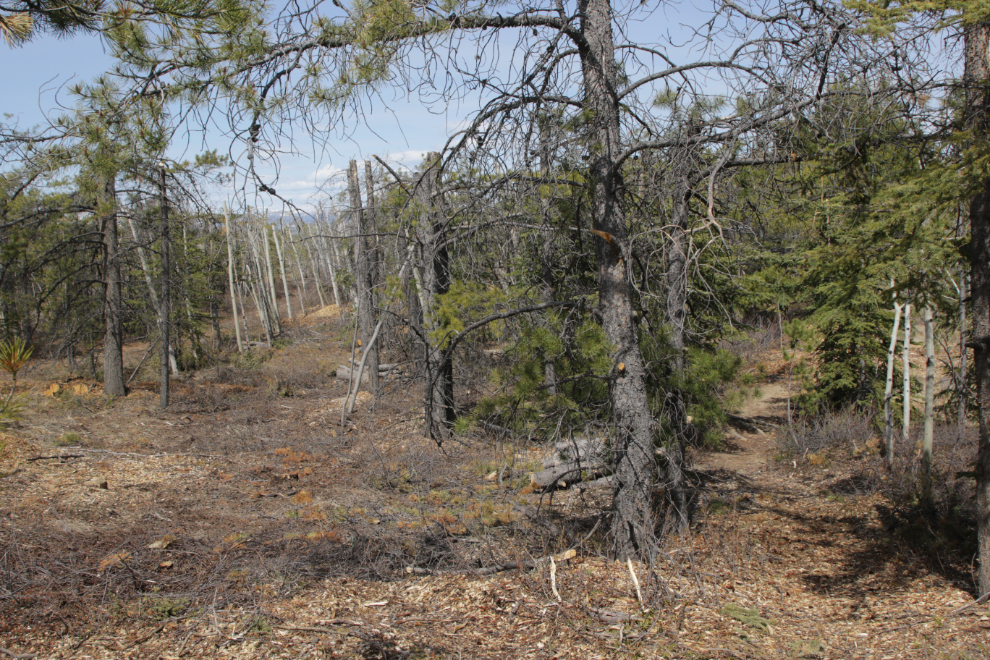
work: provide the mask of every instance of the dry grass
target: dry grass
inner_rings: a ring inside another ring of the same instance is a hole
[[[563,491],[550,497],[525,492],[526,474],[542,457],[537,447],[479,438],[439,450],[421,435],[420,391],[414,383],[389,380],[379,400],[362,403],[343,427],[334,400],[343,397],[346,384],[331,378],[329,368],[348,355],[338,326],[324,322],[295,327],[285,348],[238,357],[179,380],[173,407],[159,412],[151,386],[141,386],[124,399],[107,400],[95,386],[90,395],[43,396],[53,366],[21,376],[30,382],[29,413],[21,426],[0,440],[0,646],[46,658],[197,657],[363,658],[830,657],[983,657],[989,649],[982,607],[949,616],[970,598],[966,558],[948,549],[935,553],[943,568],[888,525],[906,484],[854,487],[876,457],[853,453],[838,421],[826,433],[832,461],[743,478],[727,470],[697,473],[696,511],[690,535],[669,539],[652,565],[632,565],[644,601],[640,602],[628,565],[605,559],[600,512],[607,508],[608,493]],[[537,562],[535,569],[478,576],[464,571],[543,557],[572,547],[578,556],[558,563]]]

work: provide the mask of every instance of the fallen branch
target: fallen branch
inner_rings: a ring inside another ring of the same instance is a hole
[[[972,602],[963,606],[952,611],[948,616],[953,616],[957,615],[966,610],[970,608],[984,603],[990,600],[990,592],[987,592]]]
[[[406,566],[406,574],[419,575],[465,575],[484,576],[511,570],[532,570],[539,565],[552,559],[558,562],[565,562],[577,555],[573,548],[562,553],[529,561],[515,561],[474,569],[464,569],[445,571],[436,571],[414,566]]]
[[[68,454],[64,455],[40,456],[26,459],[28,462],[32,462],[42,460],[65,459],[78,458],[82,458],[85,456],[82,454]]]
[[[162,624],[154,630],[149,634],[135,641],[129,645],[123,648],[126,650],[133,648],[140,645],[156,636],[165,628],[165,624]]]
[[[31,653],[21,654],[17,654],[5,648],[0,647],[0,653],[6,654],[8,656],[17,660],[25,660],[37,657],[37,654]]]

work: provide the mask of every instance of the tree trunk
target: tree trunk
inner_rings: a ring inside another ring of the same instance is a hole
[[[170,383],[169,379],[170,373],[169,365],[170,351],[170,241],[170,224],[169,224],[165,168],[161,166],[160,175],[160,223],[161,285],[159,324],[159,332],[161,340],[160,351],[161,366],[160,373],[160,408],[168,408],[170,396],[169,387]]]
[[[423,300],[424,334],[428,337],[440,327],[434,311],[437,296],[447,293],[450,287],[449,256],[446,235],[446,221],[440,208],[439,194],[440,154],[431,151],[427,154],[426,167],[417,190],[425,216],[418,229],[423,250]],[[426,372],[425,418],[427,435],[440,445],[449,436],[455,417],[452,366],[452,357],[443,350],[444,345],[436,345],[428,339],[424,348]]]
[[[295,241],[289,240],[288,234],[292,231],[285,233],[284,243],[291,248],[295,261],[299,278],[297,285],[297,293],[299,297],[299,301],[301,310],[301,314],[305,317],[307,313],[305,304],[306,294],[306,284],[304,272],[302,265],[298,247]]]
[[[278,237],[278,233],[273,222],[271,226],[272,234],[276,249],[276,255],[278,260],[283,287],[284,296],[285,296],[288,317],[291,321],[293,317],[288,283],[286,275],[285,262],[288,257],[287,252],[283,255],[283,249]]]
[[[122,348],[122,288],[116,201],[115,173],[104,178],[99,200],[102,225],[105,290],[103,311],[105,330],[104,339],[103,370],[104,393],[111,396],[122,396],[126,394],[123,369]]]
[[[958,318],[959,322],[960,365],[958,372],[958,389],[959,399],[957,417],[957,422],[961,433],[966,424],[968,413],[967,359],[966,305],[967,291],[967,275],[963,270],[960,274]]]
[[[978,576],[979,594],[990,594],[990,180],[985,180],[981,191],[972,198],[970,205],[971,237],[970,249],[972,314],[973,318],[972,341],[974,348],[974,367],[976,375],[979,430],[979,441],[976,471],[978,534],[980,561]],[[974,141],[985,142],[990,136],[990,94],[986,88],[990,78],[990,58],[988,54],[988,37],[990,30],[987,24],[977,24],[964,27],[964,42],[965,128],[972,131]]]
[[[225,202],[224,207],[225,230],[227,247],[228,263],[228,279],[231,301],[234,327],[238,352],[243,352],[243,348],[239,323],[238,319],[237,300],[237,295],[235,289],[234,264],[233,237],[230,230],[230,213]]]
[[[615,475],[612,510],[613,554],[620,559],[650,556],[655,548],[655,508],[656,467],[652,420],[648,403],[644,362],[640,350],[635,322],[633,290],[627,276],[627,255],[623,254],[626,236],[620,172],[614,167],[621,152],[619,103],[616,88],[617,76],[611,22],[612,14],[609,0],[580,0],[578,7],[584,41],[578,48],[583,73],[584,109],[589,121],[586,147],[589,151],[589,174],[592,197],[593,228],[601,238],[596,246],[599,275],[599,300],[603,331],[614,349],[614,369],[610,392],[614,425]]]
[[[933,318],[930,305],[926,305],[923,311],[923,318],[925,330],[925,344],[926,366],[924,427],[922,454],[922,472],[924,501],[931,503],[931,475],[933,442],[934,420],[935,359]]]
[[[886,455],[888,466],[893,468],[894,442],[894,427],[892,403],[895,355],[901,314],[903,306],[895,302],[894,307],[895,314],[887,358],[887,369],[885,385],[884,410],[885,429],[884,434]]]
[[[277,291],[274,280],[274,273],[272,264],[270,244],[265,227],[266,223],[262,219],[261,230],[258,235],[264,245],[264,255],[265,259],[264,263],[271,300],[270,317],[273,337],[281,334],[281,326],[280,317],[277,300]]]
[[[128,214],[127,216],[133,239],[136,245],[138,256],[148,289],[149,295],[149,300],[157,318],[161,316],[161,309],[158,294],[152,274],[143,245],[143,240],[139,233],[132,217]],[[178,373],[177,363],[174,352],[170,345],[169,350],[169,364],[173,375]]]
[[[692,186],[687,171],[689,163],[680,163],[674,198],[673,215],[671,223],[671,244],[668,256],[667,289],[667,315],[671,328],[670,340],[674,355],[672,363],[672,368],[679,382],[685,382],[687,365],[685,329],[687,314],[687,266],[688,248],[687,233]],[[676,387],[670,394],[675,437],[663,449],[665,491],[675,517],[674,528],[683,533],[689,526],[687,483],[684,473],[684,461],[688,427],[686,406],[683,391]],[[684,153],[681,157],[686,160],[688,156]]]
[[[374,262],[374,248],[370,235],[374,230],[369,224],[369,214],[364,212],[361,198],[357,164],[356,160],[350,160],[348,174],[348,189],[350,201],[352,221],[357,230],[357,236],[355,241],[356,251],[356,284],[358,292],[358,317],[363,350],[366,356],[370,377],[369,390],[376,395],[379,386],[378,371],[378,351],[376,345],[372,345],[371,337],[377,324],[377,302],[375,293]]]
[[[902,391],[903,404],[902,427],[902,437],[906,445],[910,440],[911,410],[911,369],[910,356],[911,334],[911,303],[906,303],[904,307],[904,335],[902,359],[903,382]],[[893,451],[887,459],[893,462]]]

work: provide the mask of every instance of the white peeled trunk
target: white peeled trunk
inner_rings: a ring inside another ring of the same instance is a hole
[[[902,368],[903,374],[903,385],[902,389],[903,403],[902,432],[902,437],[906,444],[910,440],[911,408],[911,369],[910,356],[911,334],[911,303],[906,303],[904,309],[904,317],[905,321],[904,332],[903,352],[902,356],[903,362]]]
[[[278,233],[273,223],[271,226],[272,234],[275,244],[277,257],[283,286],[283,290],[286,302],[287,314],[290,320],[293,318],[290,296],[285,267],[285,260],[288,255],[283,255],[283,250],[278,237]]]
[[[895,315],[887,357],[887,371],[885,385],[884,410],[885,428],[885,440],[888,465],[892,466],[894,453],[894,427],[892,403],[895,355],[901,314],[903,306],[895,302],[894,307]]]
[[[237,301],[237,295],[235,289],[234,264],[234,253],[232,244],[233,238],[230,229],[230,212],[225,202],[224,208],[225,232],[226,236],[228,260],[228,278],[236,340],[237,344],[238,352],[243,352],[243,348],[238,318]]]

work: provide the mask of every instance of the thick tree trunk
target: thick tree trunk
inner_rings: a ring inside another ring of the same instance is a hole
[[[614,351],[614,367],[611,396],[614,430],[615,465],[612,520],[613,552],[620,559],[649,556],[655,548],[657,470],[653,437],[653,424],[648,403],[644,364],[639,345],[635,320],[633,290],[627,276],[627,255],[623,254],[627,232],[622,201],[622,180],[615,165],[621,152],[619,104],[616,89],[617,76],[611,23],[612,15],[609,0],[580,0],[578,8],[584,41],[578,48],[583,73],[584,109],[589,119],[588,142],[593,228],[601,238],[596,247],[599,272],[599,299],[603,330]]]
[[[447,293],[450,288],[449,253],[447,244],[446,225],[438,197],[440,156],[437,152],[427,153],[427,166],[417,190],[425,217],[418,228],[421,243],[423,247],[423,267],[422,278],[424,333],[428,338],[439,327],[434,311],[437,296]],[[452,363],[452,356],[428,339],[424,348],[426,373],[425,417],[427,435],[440,445],[449,435],[455,418]]]
[[[971,344],[974,348],[974,366],[977,383],[977,398],[979,429],[979,439],[976,475],[978,530],[980,561],[978,580],[980,595],[990,593],[990,179],[983,183],[983,190],[972,199],[970,204],[971,242],[969,251],[971,270],[971,292],[973,324]],[[965,26],[964,30],[965,128],[973,130],[973,139],[985,142],[990,136],[990,96],[987,86],[990,81],[990,58],[988,54],[988,37],[990,30],[987,24]]]
[[[895,315],[887,357],[887,369],[885,385],[884,410],[885,429],[884,434],[886,455],[888,466],[893,468],[894,442],[894,425],[892,401],[895,357],[901,314],[903,306],[895,302],[894,307]]]
[[[122,290],[116,201],[115,175],[111,174],[104,179],[99,201],[102,223],[105,290],[103,312],[105,329],[103,362],[104,378],[104,393],[113,396],[124,396],[126,392],[123,369],[122,348]]]
[[[957,422],[961,432],[966,423],[968,415],[967,357],[966,301],[967,295],[967,276],[966,272],[960,272],[959,307],[958,313],[959,325],[960,365],[958,372],[958,387],[959,399],[957,417]]]
[[[171,240],[166,187],[166,173],[163,166],[160,171],[160,241],[161,263],[161,283],[159,322],[161,368],[160,373],[160,408],[167,408],[170,400],[170,371],[169,364],[171,340],[170,335],[170,310],[171,306],[170,275],[170,244]]]

